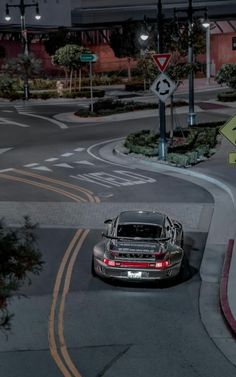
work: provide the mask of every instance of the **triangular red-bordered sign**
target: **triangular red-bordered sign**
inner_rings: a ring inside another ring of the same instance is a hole
[[[153,54],[152,57],[158,67],[161,72],[164,72],[168,64],[171,57],[171,54],[169,53],[165,53],[161,54]]]

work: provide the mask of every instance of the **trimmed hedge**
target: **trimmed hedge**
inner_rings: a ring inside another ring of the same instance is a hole
[[[218,100],[222,102],[232,102],[236,101],[236,91],[227,91],[229,92],[218,93],[217,96]]]
[[[178,166],[185,166],[192,165],[211,156],[216,151],[213,149],[217,143],[217,137],[220,126],[218,123],[222,124],[224,122],[218,122],[216,127],[204,127],[203,123],[200,127],[198,127],[183,129],[174,131],[174,137],[180,138],[183,140],[182,144],[168,146],[167,161]],[[135,153],[142,154],[146,156],[158,156],[158,150],[159,136],[153,132],[148,130],[145,130],[128,135],[123,145],[128,149],[128,153]]]
[[[139,110],[150,109],[157,109],[157,104],[136,103],[132,101],[128,102],[124,102],[120,100],[116,100],[108,98],[107,99],[99,100],[93,103],[93,113],[91,113],[91,104],[88,109],[81,109],[74,113],[75,115],[80,116],[88,117],[91,116],[105,116],[119,113],[128,112]]]
[[[125,84],[125,90],[128,91],[144,91],[144,81],[130,81]],[[148,90],[148,87],[147,88]]]

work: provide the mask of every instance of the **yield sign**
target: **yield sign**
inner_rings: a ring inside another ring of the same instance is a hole
[[[156,64],[161,72],[164,72],[168,64],[171,57],[171,54],[169,53],[165,53],[163,54],[153,54],[152,57],[154,60]]]
[[[235,146],[236,146],[236,115],[235,115],[221,127],[219,131],[225,138]]]

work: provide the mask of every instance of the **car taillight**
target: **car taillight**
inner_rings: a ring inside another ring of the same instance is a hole
[[[159,269],[168,267],[170,264],[168,260],[166,260],[159,262],[154,262],[156,263],[150,262],[140,262],[132,261],[134,262],[126,261],[117,261],[106,258],[104,258],[102,262],[108,266],[113,267],[133,268],[154,268]]]
[[[110,266],[114,266],[112,267],[116,266],[116,262],[113,260],[107,259],[109,258],[104,258],[103,261],[106,265]]]
[[[171,263],[167,260],[163,260],[165,261],[156,262],[155,267],[158,268],[165,268],[169,266],[170,264]]]

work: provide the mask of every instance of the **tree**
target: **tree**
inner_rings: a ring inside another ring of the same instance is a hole
[[[51,56],[55,55],[55,52],[60,48],[68,44],[74,44],[78,43],[78,35],[70,33],[65,27],[59,27],[57,31],[48,34],[48,38],[44,41],[44,46],[47,53]]]
[[[52,62],[64,68],[64,69],[69,71],[70,79],[70,93],[72,89],[72,84],[73,72],[78,70],[79,69],[81,71],[82,64],[80,60],[80,55],[84,53],[90,53],[90,50],[87,49],[81,46],[73,44],[68,44],[63,47],[59,48],[55,53],[55,54],[52,58]]]
[[[128,20],[123,24],[121,28],[116,28],[112,30],[109,43],[114,53],[117,58],[127,58],[128,62],[128,78],[131,79],[131,68],[130,64],[131,62],[131,58],[137,58],[140,54],[140,48],[138,40],[139,34],[140,24],[131,20]]]
[[[8,73],[9,74],[13,76],[20,76],[22,80],[25,80],[26,76],[28,78],[33,78],[37,76],[41,72],[42,66],[42,61],[34,56],[34,54],[28,54],[30,55],[23,54],[19,54],[16,58],[8,59],[4,65],[4,68]]]
[[[31,223],[30,218],[26,217],[24,219],[24,225],[20,228],[16,230],[9,229],[4,224],[2,219],[0,222],[0,329],[6,330],[10,330],[10,322],[13,315],[9,314],[8,307],[9,302],[14,293],[20,295],[19,291],[25,282],[31,285],[31,274],[35,274],[38,275],[42,269],[43,263],[41,254],[37,246],[37,237],[35,233],[37,225]]]
[[[223,64],[219,71],[218,72],[215,78],[218,84],[226,84],[229,88],[236,89],[236,64],[234,63],[230,63],[232,64]]]

